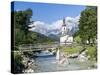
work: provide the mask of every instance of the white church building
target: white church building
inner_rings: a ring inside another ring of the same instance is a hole
[[[66,22],[65,24],[65,19],[63,19],[63,23],[61,29],[60,44],[61,45],[72,44],[73,42],[73,37],[71,33],[70,35],[70,32],[68,28],[67,27]]]

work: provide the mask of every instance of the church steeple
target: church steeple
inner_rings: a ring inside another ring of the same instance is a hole
[[[63,21],[62,26],[62,36],[66,35],[66,30],[67,30],[65,21],[65,17],[62,21]]]
[[[72,44],[73,43],[73,39],[72,34],[70,37],[69,33],[69,30],[67,25],[69,25],[64,22],[66,22],[65,19],[66,21],[65,17],[62,21],[61,33],[60,42],[61,45]]]
[[[66,26],[65,21],[65,17],[63,20],[63,26]]]

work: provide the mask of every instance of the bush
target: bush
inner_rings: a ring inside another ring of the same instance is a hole
[[[20,54],[14,52],[14,63],[13,61],[14,65],[14,73],[22,73],[22,72],[24,68],[24,64],[22,62],[23,59]]]

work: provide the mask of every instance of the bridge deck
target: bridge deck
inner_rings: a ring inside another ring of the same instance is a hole
[[[27,46],[23,45],[19,46],[19,50],[24,52],[29,51],[38,51],[47,50],[51,49],[49,50],[53,50],[57,48],[58,48],[59,45],[57,44],[53,44],[51,45],[32,45],[28,46],[30,45]]]

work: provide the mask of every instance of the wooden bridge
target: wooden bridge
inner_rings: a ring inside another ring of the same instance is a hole
[[[54,51],[52,50],[57,50],[59,46],[59,44],[42,44],[34,45],[30,44],[26,45],[25,44],[21,45],[17,48],[19,48],[19,52],[29,52],[30,51],[35,52],[47,50]]]

